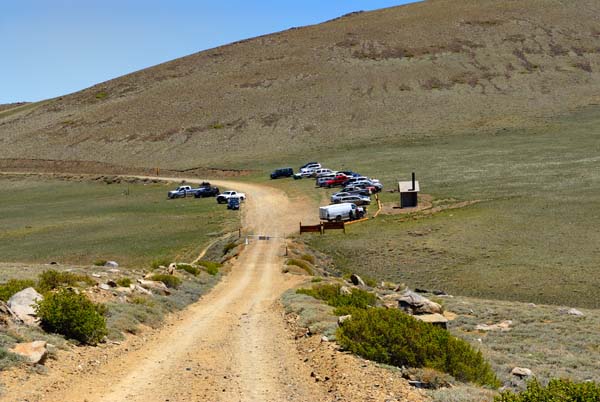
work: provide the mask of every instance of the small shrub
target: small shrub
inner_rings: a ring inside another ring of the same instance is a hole
[[[340,292],[341,285],[326,284],[318,285],[310,289],[298,289],[296,293],[305,294],[324,301],[331,306],[336,307],[335,314],[340,315],[345,315],[349,308],[353,308],[364,309],[370,306],[375,306],[377,301],[376,295],[372,293],[359,289],[353,288],[350,295],[342,294]]]
[[[480,351],[474,350],[466,341],[453,337],[445,330],[420,321],[396,309],[373,308],[368,310],[356,309],[352,310],[352,319],[345,321],[343,326],[338,329],[337,340],[347,349],[365,358],[382,363],[396,366],[421,367],[426,367],[445,372],[461,381],[497,387],[499,383],[489,364],[485,361]]]
[[[307,261],[300,259],[290,259],[285,263],[288,265],[292,265],[297,266],[305,271],[310,275],[313,275],[313,270],[311,266]]]
[[[223,255],[224,255],[228,254],[231,250],[235,248],[238,245],[234,242],[230,242],[226,244],[225,245],[223,248]]]
[[[222,264],[216,262],[210,261],[199,261],[198,264],[204,267],[205,267],[207,273],[213,276],[218,274],[220,266],[222,268]]]
[[[88,285],[93,285],[96,283],[93,279],[86,275],[69,272],[61,272],[54,270],[47,270],[39,275],[38,286],[41,291],[45,292],[69,286],[76,286],[81,283],[84,283]]]
[[[107,260],[97,260],[93,262],[93,265],[98,266],[104,266],[106,264]]]
[[[58,292],[47,295],[45,299],[39,302],[37,308],[37,314],[40,319],[40,324],[44,330],[64,335],[68,338],[77,340],[83,343],[88,344],[95,345],[107,334],[106,321],[104,315],[107,309],[102,305],[93,303],[86,296],[65,290],[61,290]]]
[[[129,287],[132,283],[131,279],[127,277],[123,277],[125,278],[119,278],[116,282],[118,286],[123,287]]]
[[[315,277],[311,279],[312,284],[313,283],[317,283],[322,282],[323,278],[319,277]]]
[[[552,402],[556,401],[565,402],[594,402],[600,400],[600,385],[593,382],[576,383],[566,379],[553,379],[549,381],[547,387],[543,387],[535,378],[527,383],[527,389],[517,394],[507,390],[494,398],[494,402]]]
[[[99,92],[95,95],[96,99],[103,99],[107,97],[108,95],[108,93],[103,91],[101,92]]]
[[[315,263],[315,257],[313,255],[307,254],[303,254],[300,258],[303,260],[308,262],[314,265]]]
[[[181,264],[177,264],[177,268],[183,270],[192,275],[197,276],[201,271],[199,268],[190,264],[186,264],[180,263]]]
[[[161,266],[166,266],[170,265],[170,260],[166,258],[160,258],[152,261],[151,266],[152,269],[155,270],[159,268]]]
[[[372,288],[377,287],[377,282],[374,278],[365,276],[362,276],[362,278],[366,285]]]
[[[181,284],[182,283],[181,279],[173,275],[165,274],[153,274],[150,279],[154,281],[158,281],[162,282],[169,288],[178,288]]]
[[[0,285],[0,300],[5,301],[5,302],[16,293],[20,291],[29,287],[35,287],[35,281],[31,280],[21,280],[11,279],[4,284]]]

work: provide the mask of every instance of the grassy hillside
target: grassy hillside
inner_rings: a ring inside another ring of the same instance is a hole
[[[0,143],[3,158],[36,158],[104,161],[121,165],[172,168],[249,166],[258,160],[272,161],[344,146],[356,147],[376,145],[388,149],[413,141],[495,133],[502,135],[506,129],[544,127],[553,115],[600,102],[600,30],[599,26],[600,4],[596,1],[541,0],[511,1],[479,0],[434,0],[400,7],[351,15],[325,23],[252,39],[202,52],[109,81],[70,95],[16,109],[0,110]]]
[[[345,166],[381,178],[390,189],[399,178],[408,179],[411,171],[416,171],[421,184],[422,192],[433,196],[435,206],[448,205],[463,201],[481,201],[468,207],[443,211],[436,214],[382,215],[376,220],[350,227],[348,235],[333,232],[310,238],[313,246],[332,255],[339,268],[384,280],[405,282],[412,287],[444,290],[450,293],[488,298],[600,308],[600,281],[596,273],[600,259],[600,172],[599,145],[600,109],[596,108],[555,120],[544,129],[510,131],[500,135],[456,136],[450,141],[424,141],[404,146],[402,150],[388,149],[347,150],[337,156],[323,160],[329,167]],[[398,193],[382,195],[387,202],[398,202]]]
[[[167,258],[182,261],[194,259],[211,239],[237,227],[238,216],[215,202],[213,198],[167,200],[166,193],[172,186],[165,184],[108,184],[85,181],[81,182],[0,177],[0,184],[3,190],[0,196],[0,255],[3,262],[56,262],[87,265],[99,260],[115,260],[125,266],[149,266],[154,259]]]

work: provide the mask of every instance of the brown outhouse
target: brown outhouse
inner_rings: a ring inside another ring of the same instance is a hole
[[[412,173],[412,181],[402,181],[398,182],[398,188],[400,195],[400,207],[405,208],[418,207],[418,194],[420,190],[419,186],[419,182],[415,180],[415,175],[416,174]]]

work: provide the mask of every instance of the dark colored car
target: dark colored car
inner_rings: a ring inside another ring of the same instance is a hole
[[[235,210],[239,210],[240,208],[240,199],[237,197],[230,197],[227,204],[227,209]]]
[[[288,167],[284,168],[279,168],[273,171],[270,175],[271,179],[276,179],[282,177],[289,177],[293,176],[294,173],[292,168]]]
[[[194,194],[194,198],[214,197],[221,193],[218,187],[216,187],[208,185],[209,186],[203,186],[198,189]]]

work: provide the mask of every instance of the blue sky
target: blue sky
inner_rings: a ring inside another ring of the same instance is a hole
[[[162,0],[2,0],[0,5],[0,103],[35,101],[71,93],[103,81],[199,51],[242,39],[304,25],[318,23],[356,10],[369,10],[409,3],[405,0],[360,0],[248,1]]]

